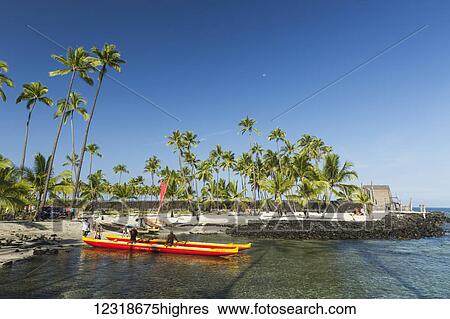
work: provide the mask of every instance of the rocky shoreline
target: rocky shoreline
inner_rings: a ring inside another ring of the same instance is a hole
[[[449,231],[448,223],[450,218],[445,214],[437,212],[435,213],[427,213],[425,217],[420,213],[398,214],[390,214],[381,219],[360,221],[315,218],[307,219],[301,218],[290,220],[275,218],[271,218],[267,220],[249,216],[208,216],[202,216],[200,223],[192,223],[189,217],[181,216],[173,220],[170,228],[177,234],[221,234],[226,233],[233,236],[241,236],[259,238],[310,240],[378,240],[401,239],[416,239],[443,236]],[[77,221],[62,220],[53,222],[39,222],[13,221],[0,223],[0,266],[11,266],[13,262],[31,257],[35,255],[48,255],[57,254],[62,251],[69,251],[73,246],[83,245],[81,238],[81,223]],[[166,236],[168,228],[159,233],[162,238]]]
[[[444,224],[449,222],[449,218],[444,213],[427,213],[425,217],[421,214],[416,213],[404,214],[389,214],[380,220],[369,220],[361,222],[334,220],[280,220],[274,219],[267,221],[252,222],[247,225],[241,225],[228,229],[227,233],[233,236],[240,236],[261,238],[282,239],[317,240],[397,240],[418,239],[428,237],[439,237],[445,235]]]
[[[82,244],[81,239],[80,223],[75,221],[39,222],[17,221],[5,222],[0,223],[0,266],[7,267],[12,265],[15,261],[25,259],[37,255],[53,255],[57,254],[61,251],[67,251],[71,248]]]

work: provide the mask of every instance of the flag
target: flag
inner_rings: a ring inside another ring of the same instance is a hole
[[[162,203],[167,189],[167,185],[168,186],[166,182],[162,181],[160,185],[160,192],[159,199],[161,205]]]

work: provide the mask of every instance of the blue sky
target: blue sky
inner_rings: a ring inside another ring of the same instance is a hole
[[[133,175],[142,174],[144,160],[155,153],[165,164],[176,166],[176,158],[165,144],[165,136],[175,129],[195,131],[203,140],[196,151],[202,159],[216,143],[239,154],[247,147],[249,141],[238,134],[237,122],[247,115],[256,118],[263,133],[257,140],[266,147],[273,146],[265,140],[268,132],[278,126],[284,129],[290,139],[297,140],[304,132],[321,137],[345,159],[353,161],[363,183],[389,184],[398,197],[431,206],[450,206],[450,198],[447,183],[450,178],[449,118],[450,84],[450,2],[444,1],[182,1],[128,1],[115,5],[110,1],[77,1],[75,6],[68,2],[7,1],[0,22],[2,33],[0,59],[7,61],[16,87],[6,90],[9,102],[0,104],[0,153],[19,162],[27,112],[24,105],[14,104],[22,83],[39,80],[49,87],[51,98],[58,99],[65,95],[69,78],[48,78],[48,72],[59,67],[50,57],[51,53],[64,54],[61,49],[25,26],[31,26],[64,46],[101,46],[106,42],[115,43],[127,61],[122,73],[112,75],[131,88],[161,106],[181,120],[174,120],[112,81],[107,79],[102,90],[92,128],[91,141],[100,145],[104,158],[95,160],[94,168],[102,168],[113,181],[112,166],[125,162]],[[52,120],[53,109],[39,105],[32,119],[27,164],[36,152],[49,153],[58,122]],[[279,119],[272,121],[273,117],[422,26],[426,28]],[[58,169],[64,156],[70,152],[70,131],[65,127],[57,154]],[[78,80],[74,87],[91,102],[94,90]],[[84,124],[78,117],[76,123],[78,149]]]

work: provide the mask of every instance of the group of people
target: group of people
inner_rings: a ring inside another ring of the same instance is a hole
[[[87,237],[90,234],[91,230],[91,225],[88,219],[86,218],[84,218],[82,224],[82,229],[83,237]],[[101,234],[103,231],[101,225],[96,225],[94,228],[94,238],[97,239],[101,239]]]
[[[168,246],[172,246],[177,242],[179,241],[175,234],[174,234],[172,230],[171,230],[167,237],[165,245]],[[127,235],[129,235],[130,239],[130,243],[136,243],[137,241],[138,230],[134,227],[129,230],[127,230]]]
[[[124,228],[122,234],[130,237],[130,244],[136,243],[137,239],[138,231],[136,227],[131,227],[127,225]],[[87,237],[91,231],[91,225],[88,219],[84,218],[82,224],[82,229],[83,237]],[[172,246],[179,241],[173,231],[171,230],[167,237],[165,245],[168,246]],[[101,239],[101,235],[103,231],[101,225],[97,225],[94,229],[94,239]]]

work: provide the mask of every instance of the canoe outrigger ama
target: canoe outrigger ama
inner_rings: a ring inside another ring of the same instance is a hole
[[[194,247],[190,246],[183,246],[179,245],[175,246],[167,246],[163,244],[144,243],[140,242],[131,244],[126,241],[120,241],[104,240],[82,237],[82,239],[85,243],[95,247],[126,250],[152,252],[180,254],[195,255],[212,256],[224,256],[237,254],[239,250],[237,246],[225,248]]]

